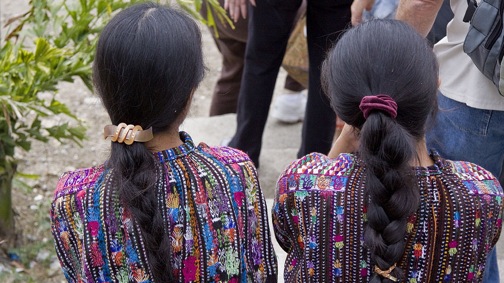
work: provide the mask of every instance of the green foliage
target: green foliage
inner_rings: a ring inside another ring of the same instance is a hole
[[[11,42],[7,42],[0,51],[0,104],[4,113],[0,118],[0,126],[3,130],[0,136],[0,140],[5,146],[5,155],[14,156],[13,148],[18,147],[29,151],[33,139],[47,142],[50,137],[61,141],[68,139],[78,142],[84,137],[84,128],[78,121],[77,125],[71,126],[67,123],[50,127],[44,127],[40,118],[52,115],[65,115],[75,120],[77,119],[66,106],[55,98],[58,83],[62,81],[73,81],[74,77],[79,76],[85,77],[88,68],[82,55],[76,56],[70,51],[52,46],[47,39],[41,37],[36,39],[34,43],[35,46],[33,52]],[[42,93],[51,95],[49,99],[45,98]]]
[[[218,0],[176,0],[180,5],[194,17],[198,19],[203,23],[212,28],[213,28],[215,34],[218,38],[218,33],[216,23],[216,19],[221,22],[225,23],[233,29],[235,28],[233,23],[222,6],[221,7]],[[197,12],[201,10],[203,4],[207,6],[206,15],[202,15]]]
[[[141,2],[143,0],[30,0],[31,9],[23,15],[10,20],[8,24],[13,27],[0,51],[0,108],[2,115],[0,119],[0,141],[3,153],[0,157],[14,155],[14,148],[30,149],[32,139],[47,142],[51,137],[61,142],[71,140],[77,143],[84,138],[85,129],[77,118],[70,111],[67,106],[55,98],[59,82],[73,82],[75,78],[80,78],[88,88],[92,91],[91,68],[98,34],[114,12],[134,3]],[[221,21],[226,21],[232,26],[231,22],[217,0],[178,0],[179,5],[206,24],[215,27],[215,17]],[[72,124],[66,123],[45,128],[40,119],[51,115],[64,115],[77,122]],[[205,19],[198,12],[203,3],[209,8]]]
[[[79,78],[92,90],[91,75],[91,66],[97,35],[103,25],[115,10],[122,8],[130,3],[123,1],[59,1],[31,0],[31,10],[9,24],[17,23],[8,36],[5,43],[0,50],[0,104],[3,114],[0,118],[0,142],[3,146],[3,151],[6,156],[13,156],[15,147],[29,151],[32,139],[46,142],[51,138],[61,141],[71,140],[78,143],[84,138],[85,129],[79,120],[70,111],[67,106],[56,99],[59,82],[73,82],[75,78]],[[52,115],[62,115],[71,118],[75,123],[62,123],[58,125],[44,126],[41,119]]]

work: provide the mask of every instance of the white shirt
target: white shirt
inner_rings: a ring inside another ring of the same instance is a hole
[[[454,14],[454,19],[450,21],[447,27],[447,36],[438,42],[434,47],[434,51],[438,59],[439,65],[439,74],[441,82],[440,91],[447,97],[459,102],[464,103],[473,108],[504,111],[504,96],[500,95],[497,88],[490,79],[486,78],[478,69],[467,54],[463,52],[463,43],[469,28],[469,23],[463,22],[463,18],[467,9],[467,0],[451,0],[450,4]]]

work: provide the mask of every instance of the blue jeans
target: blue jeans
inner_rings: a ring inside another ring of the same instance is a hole
[[[452,160],[460,160],[472,162],[479,165],[488,170],[498,178],[502,171],[504,160],[504,111],[497,111],[477,109],[469,107],[466,104],[455,101],[439,94],[438,99],[439,110],[436,119],[427,132],[427,142],[428,148],[436,149],[442,157]],[[496,247],[494,247],[488,256],[483,281],[485,283],[496,283],[500,282],[497,261]]]

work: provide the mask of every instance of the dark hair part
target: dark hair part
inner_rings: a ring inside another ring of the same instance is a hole
[[[400,261],[404,253],[407,218],[418,209],[420,196],[415,176],[410,163],[417,158],[416,151],[417,142],[423,139],[428,118],[435,113],[437,106],[436,96],[438,84],[438,72],[436,59],[426,40],[405,23],[392,20],[374,20],[362,24],[348,31],[340,40],[330,53],[323,66],[323,84],[327,93],[330,97],[332,106],[338,116],[344,121],[360,130],[360,156],[366,166],[366,195],[368,200],[367,221],[364,238],[365,245],[371,254],[372,264],[385,271]],[[385,94],[394,99],[398,106],[396,119],[381,111],[372,111],[366,120],[359,108],[363,96]],[[393,282],[373,272],[370,282]],[[406,276],[398,265],[390,274],[395,277],[402,279]]]
[[[114,125],[121,123],[139,125],[146,129],[152,127],[154,134],[165,131],[177,125],[186,111],[193,92],[201,81],[205,70],[203,62],[201,46],[201,33],[196,23],[186,14],[177,10],[152,3],[144,3],[129,7],[116,15],[107,25],[102,32],[98,43],[93,70],[95,87]],[[164,180],[158,180],[162,167],[143,143],[135,143],[128,145],[112,142],[111,155],[107,164],[113,169],[113,178],[112,187],[107,189],[117,192],[122,203],[130,212],[135,223],[139,226],[147,253],[150,272],[155,282],[170,282],[172,278],[170,233],[165,226],[159,203],[157,188]]]

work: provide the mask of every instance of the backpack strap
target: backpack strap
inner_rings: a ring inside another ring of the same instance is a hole
[[[478,6],[477,1],[475,0],[467,0],[468,5],[468,9],[467,9],[463,19],[463,22],[470,22],[475,11]]]

